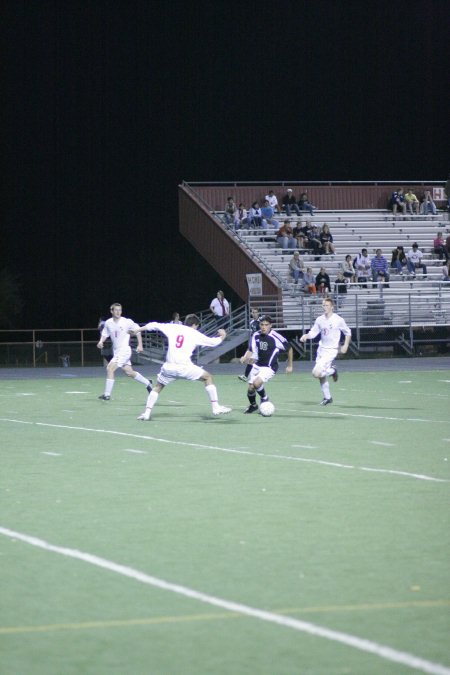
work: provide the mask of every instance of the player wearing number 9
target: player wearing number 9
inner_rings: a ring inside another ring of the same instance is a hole
[[[199,346],[216,347],[226,338],[226,332],[222,329],[218,329],[218,337],[209,337],[199,332],[200,320],[195,314],[188,314],[185,319],[184,325],[169,323],[151,322],[133,331],[133,335],[145,331],[158,331],[164,334],[168,341],[168,346],[165,361],[157,377],[157,382],[147,399],[145,411],[137,418],[144,421],[150,420],[153,409],[163,388],[177,379],[200,380],[204,382],[206,392],[212,405],[212,412],[215,416],[231,412],[231,408],[219,405],[216,386],[210,373],[193,363],[191,359],[194,349]]]

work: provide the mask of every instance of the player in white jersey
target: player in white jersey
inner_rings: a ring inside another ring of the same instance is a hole
[[[209,337],[199,332],[200,319],[195,314],[188,314],[185,319],[184,325],[165,323],[151,322],[134,330],[133,334],[140,336],[141,331],[160,331],[168,338],[168,345],[166,359],[157,377],[157,383],[147,398],[146,409],[137,419],[146,421],[150,419],[152,410],[158,399],[160,393],[164,387],[177,379],[200,380],[204,382],[206,391],[211,403],[213,415],[229,413],[231,408],[219,405],[217,391],[211,374],[191,361],[192,352],[198,346],[216,347],[226,338],[226,330],[218,329],[218,337]]]
[[[134,321],[128,318],[122,317],[122,306],[118,303],[113,303],[110,308],[112,317],[105,322],[101,332],[100,340],[97,345],[98,349],[102,349],[106,339],[110,338],[113,348],[113,356],[107,366],[107,373],[104,392],[99,398],[103,400],[110,400],[115,381],[115,369],[120,368],[130,377],[146,386],[148,391],[151,392],[151,381],[132,369],[131,362],[130,331],[140,327]],[[136,351],[143,352],[142,340],[142,336],[138,334],[138,343]]]
[[[320,334],[321,338],[319,342],[315,365],[312,371],[313,376],[319,379],[324,398],[320,405],[327,405],[332,403],[329,384],[327,377],[331,376],[336,383],[338,376],[337,370],[333,362],[339,352],[343,354],[347,352],[351,339],[351,331],[344,319],[334,312],[334,304],[332,298],[324,298],[322,305],[324,310],[324,314],[317,318],[313,326],[308,333],[304,334],[300,339],[301,342],[305,342],[309,339],[313,339]],[[344,342],[340,347],[341,332],[344,336]]]

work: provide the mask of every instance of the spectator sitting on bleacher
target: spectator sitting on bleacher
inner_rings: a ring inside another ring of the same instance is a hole
[[[352,259],[352,257],[349,253],[348,255],[346,255],[344,263],[342,263],[342,269],[344,277],[350,282],[356,282],[356,274]]]
[[[371,265],[373,286],[375,289],[376,283],[380,280],[386,282],[388,285],[389,279],[389,267],[388,262],[382,254],[382,250],[377,248],[376,255],[372,258]]]
[[[363,248],[360,254],[355,257],[353,264],[357,274],[357,281],[361,288],[367,288],[367,283],[369,275],[371,268],[371,261],[368,255],[367,249]]]
[[[300,195],[300,199],[299,200],[298,205],[301,211],[308,211],[312,217],[313,214],[314,216],[314,211],[317,207],[311,204],[309,201],[307,192],[305,191]]]
[[[282,225],[277,232],[276,236],[278,245],[283,249],[293,249],[297,248],[297,241],[293,235],[293,231],[289,220],[285,220]]]
[[[340,296],[347,294],[347,286],[348,282],[344,275],[343,271],[339,270],[336,278],[334,284],[334,290],[337,308],[338,307],[342,306],[343,302],[343,297]]]
[[[273,190],[270,190],[266,196],[265,195],[265,200],[267,200],[275,213],[279,213],[281,212],[279,207],[278,200]]]
[[[319,228],[314,224],[308,223],[301,229],[306,233],[307,239],[307,247],[312,250],[317,259],[323,252],[322,245],[320,239],[320,233]]]
[[[442,270],[442,276],[441,281],[445,283],[450,283],[450,261],[448,261],[443,265]]]
[[[308,238],[300,221],[298,221],[293,229],[293,235],[296,239],[298,248],[304,253],[308,248]]]
[[[421,208],[421,213],[426,216],[430,212],[436,216],[437,212],[436,206],[431,196],[430,191],[426,191],[423,197]]]
[[[333,236],[332,236],[327,223],[324,223],[321,229],[319,238],[320,240],[322,249],[324,254],[334,254],[335,250],[333,242]]]
[[[419,213],[420,204],[418,199],[414,193],[413,193],[411,188],[409,188],[405,195],[405,200],[407,209],[411,215]]]
[[[403,275],[403,269],[407,264],[407,260],[405,252],[404,247],[399,245],[392,251],[391,264],[391,268],[395,268],[397,274]]]
[[[274,210],[267,199],[266,199],[261,209],[262,221],[262,227],[268,227],[274,228],[278,226],[278,222],[274,219]]]
[[[406,214],[406,204],[405,199],[402,188],[397,189],[399,190],[393,192],[390,199],[389,206],[392,210],[394,215],[398,214],[397,213],[397,209],[401,210],[403,214]]]
[[[311,267],[308,267],[306,271],[303,275],[302,284],[302,291],[312,294],[316,294],[316,288],[315,281],[316,279],[314,275]]]
[[[331,292],[331,285],[330,278],[327,272],[325,267],[321,267],[319,272],[316,276],[315,280],[317,292],[318,292],[324,295]]]
[[[227,200],[224,210],[224,215],[226,223],[230,225],[232,224],[234,225],[236,221],[236,216],[237,208],[235,203],[233,197],[229,196]]]
[[[248,218],[250,226],[256,228],[262,228],[262,215],[260,206],[258,201],[254,201],[250,209]]]
[[[418,243],[414,242],[411,249],[407,252],[407,262],[408,270],[414,279],[416,276],[416,269],[421,268],[422,272],[423,278],[426,278],[427,274],[427,269],[424,263],[422,262],[423,254],[418,247]]]
[[[295,250],[293,255],[289,263],[289,272],[291,276],[292,276],[294,280],[294,284],[298,284],[298,280],[303,277],[304,273],[304,265],[299,253],[299,251]]]
[[[282,205],[285,211],[287,216],[290,217],[291,215],[291,210],[295,210],[296,214],[300,216],[300,212],[292,189],[288,188],[286,193],[282,201]]]
[[[436,237],[433,242],[433,252],[438,255],[440,260],[444,259],[448,262],[449,256],[446,249],[445,242],[443,238],[442,232],[438,232]]]
[[[236,229],[240,229],[246,225],[248,225],[248,217],[247,210],[244,205],[243,203],[240,203],[238,208],[237,211],[236,218],[237,216],[235,227]]]

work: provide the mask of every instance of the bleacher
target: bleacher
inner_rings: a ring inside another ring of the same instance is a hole
[[[397,216],[386,210],[367,210],[363,211],[318,211],[312,216],[290,216],[291,223],[310,220],[319,227],[328,222],[334,240],[335,254],[316,256],[309,252],[300,251],[305,267],[311,267],[316,275],[322,266],[326,268],[334,292],[334,281],[347,253],[354,257],[366,247],[371,258],[374,254],[379,247],[390,264],[392,250],[398,245],[404,246],[406,253],[415,241],[424,255],[423,261],[427,267],[427,279],[423,278],[420,270],[414,279],[405,272],[402,277],[392,268],[389,286],[380,282],[374,285],[370,280],[365,289],[354,283],[348,284],[348,292],[343,298],[339,312],[355,326],[357,311],[368,323],[378,315],[378,320],[373,321],[373,325],[402,325],[409,320],[422,325],[448,323],[450,316],[450,284],[441,284],[441,269],[443,264],[433,252],[433,241],[438,231],[442,232],[445,239],[450,232],[448,214],[442,212],[437,215]],[[294,250],[281,250],[276,241],[276,228],[263,229],[242,229],[233,233],[276,277],[283,292],[283,311],[287,325],[297,325],[300,311],[305,304],[317,303],[317,298],[302,293],[299,285],[294,285],[287,269]],[[276,218],[281,223],[285,218],[283,213]]]

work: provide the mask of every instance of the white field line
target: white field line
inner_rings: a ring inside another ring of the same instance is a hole
[[[450,419],[440,420],[435,420],[423,418],[408,418],[384,416],[361,414],[356,414],[344,412],[338,412],[311,410],[295,410],[296,415],[301,414],[309,415],[309,414],[334,416],[369,419],[376,419],[388,421],[403,422],[417,422],[437,424],[437,423],[450,424]]]
[[[14,531],[0,526],[0,534],[45,550],[82,561],[160,589],[172,592],[185,597],[232,612],[247,616],[339,643],[379,657],[432,675],[450,675],[450,668],[369,640],[283,615],[278,614],[214,596],[152,576],[140,571],[79,550],[56,546],[38,538]]]
[[[56,453],[48,451],[42,451],[41,454],[45,454],[51,456],[61,456],[61,453]]]
[[[450,479],[443,479],[421,474],[412,473],[396,470],[356,466],[357,465],[349,465],[323,460],[285,455],[279,455],[232,448],[179,441],[139,434],[135,434],[107,429],[99,429],[37,422],[33,423],[27,422],[27,424],[34,424],[37,426],[107,434],[152,441],[170,445],[213,450],[226,453],[281,460],[311,463],[339,468],[368,471],[393,475],[399,475],[419,480],[442,483],[449,483]],[[19,420],[0,418],[0,421],[17,423],[23,423]]]
[[[134,449],[128,448],[124,448],[124,451],[127,452],[139,454],[147,454],[147,451],[143,450]]]
[[[394,444],[392,443],[379,441],[371,440],[368,442],[374,445],[390,447],[394,447]]]

